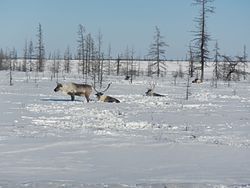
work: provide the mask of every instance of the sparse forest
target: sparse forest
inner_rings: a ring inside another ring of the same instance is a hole
[[[170,60],[178,62],[189,62],[189,67],[186,72],[182,70],[184,65],[180,64],[178,70],[168,72],[168,58],[166,54],[167,48],[172,48],[167,43],[161,33],[160,28],[156,26],[152,42],[149,46],[149,51],[145,58],[135,57],[135,53],[136,49],[127,47],[124,53],[119,53],[116,58],[111,56],[111,45],[110,43],[105,51],[102,40],[105,36],[99,31],[96,38],[81,24],[78,25],[76,40],[77,52],[70,51],[71,47],[67,46],[63,54],[60,51],[55,49],[55,51],[45,53],[44,37],[46,37],[46,30],[45,34],[40,23],[38,24],[36,36],[36,41],[29,41],[25,40],[23,52],[17,57],[17,52],[14,48],[10,51],[7,47],[6,50],[0,49],[0,70],[9,70],[9,75],[10,85],[13,85],[12,71],[21,71],[26,73],[27,83],[33,76],[35,81],[41,77],[44,71],[51,71],[51,79],[56,79],[58,82],[58,73],[65,77],[72,72],[72,69],[77,69],[78,76],[81,77],[84,83],[90,83],[98,84],[101,88],[106,76],[115,75],[119,76],[124,75],[125,80],[129,80],[131,84],[136,76],[163,77],[167,74],[173,75],[175,85],[177,77],[200,80],[203,83],[207,65],[214,67],[213,75],[209,79],[213,80],[214,86],[217,87],[217,80],[230,81],[238,81],[242,79],[246,80],[248,73],[246,70],[248,63],[245,45],[242,56],[231,57],[230,55],[220,55],[218,42],[216,42],[214,50],[208,50],[208,43],[211,42],[211,37],[208,31],[208,14],[215,13],[215,8],[212,4],[214,0],[194,0],[193,5],[200,7],[199,14],[194,20],[196,30],[192,31],[194,38],[191,42],[187,51],[188,57],[184,60]]]
[[[9,25],[15,25],[13,21],[9,21],[12,16],[19,21],[11,10],[20,10],[18,15],[25,14],[42,19],[32,28],[27,28],[31,32],[13,46],[4,46],[0,43],[0,188],[10,187],[41,188],[47,187],[88,188],[136,188],[197,187],[208,188],[217,187],[230,188],[234,187],[247,188],[250,184],[250,120],[249,116],[250,108],[250,64],[248,50],[249,40],[238,40],[237,36],[228,43],[233,44],[236,40],[239,45],[231,50],[226,49],[227,41],[220,38],[229,30],[214,18],[222,9],[215,8],[228,3],[222,8],[229,12],[227,5],[233,2],[236,7],[230,9],[242,7],[238,1],[224,1],[207,0],[173,1],[163,0],[147,1],[143,0],[99,1],[90,0],[78,1],[54,1],[50,0],[30,1],[32,8],[20,0],[12,0],[7,13],[2,6],[10,1],[0,2],[4,15]],[[133,38],[135,44],[127,44],[128,40],[124,33]],[[28,17],[17,24],[30,23]],[[218,29],[210,26],[216,22]],[[244,33],[247,29],[236,27]],[[53,20],[45,23],[42,18]],[[62,5],[66,6],[65,11],[61,11]],[[20,5],[24,5],[29,7],[29,11]],[[11,27],[3,24],[3,29]],[[102,28],[110,27],[108,32]],[[125,23],[129,17],[128,21],[131,27]],[[163,4],[170,6],[158,7]],[[165,22],[159,22],[159,17]],[[101,28],[96,28],[99,23]]]
[[[77,35],[77,52],[73,53],[70,49],[70,45],[66,47],[65,52],[61,54],[59,50],[52,52],[47,52],[48,56],[45,58],[45,45],[43,41],[44,35],[41,24],[38,25],[37,38],[36,42],[26,40],[25,42],[22,56],[18,58],[16,49],[6,50],[0,49],[0,70],[9,70],[9,75],[10,85],[13,85],[12,71],[17,71],[24,72],[28,81],[33,77],[35,81],[44,75],[43,72],[50,71],[52,80],[55,79],[58,81],[58,76],[67,77],[67,74],[72,74],[72,69],[77,70],[75,71],[84,83],[90,83],[98,84],[101,88],[106,76],[114,75],[121,76],[123,75],[125,80],[129,80],[131,84],[137,76],[163,77],[170,73],[173,76],[175,85],[177,77],[187,79],[187,75],[191,79],[198,79],[202,82],[204,78],[206,66],[213,67],[213,74],[210,78],[206,76],[206,79],[211,79],[216,86],[217,80],[228,81],[232,81],[246,80],[248,73],[247,71],[248,63],[245,45],[241,56],[231,57],[227,55],[220,55],[218,42],[216,42],[214,51],[210,54],[208,49],[209,35],[202,31],[206,24],[203,27],[203,16],[196,20],[201,30],[195,32],[195,39],[191,42],[187,51],[187,59],[183,60],[168,60],[166,53],[166,47],[170,48],[166,43],[157,26],[155,28],[155,33],[146,58],[134,57],[135,49],[126,48],[125,52],[120,54],[116,57],[111,57],[111,44],[109,44],[106,55],[102,47],[102,33],[99,31],[96,41],[83,25],[79,24]],[[168,62],[172,61],[179,62],[179,69],[168,71]],[[204,8],[204,4],[212,1],[194,1],[199,4]],[[181,62],[189,62],[188,68],[184,72],[183,68],[186,69]],[[212,12],[212,9],[205,9],[209,12]],[[211,57],[214,53],[214,58]]]

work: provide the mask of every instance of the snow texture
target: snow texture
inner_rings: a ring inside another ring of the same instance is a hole
[[[156,187],[224,187],[250,187],[250,80],[229,83],[218,82],[218,88],[211,87],[211,81],[207,79],[204,83],[191,85],[189,100],[185,100],[186,88],[186,78],[178,78],[176,86],[169,67],[170,74],[163,78],[154,78],[156,84],[155,91],[166,95],[166,97],[148,97],[144,95],[152,78],[144,77],[136,77],[132,85],[122,77],[113,76],[105,77],[105,85],[112,81],[111,88],[105,93],[120,100],[120,104],[98,102],[93,92],[89,103],[82,97],[76,97],[76,101],[71,101],[70,97],[53,91],[56,85],[55,81],[50,79],[50,74],[40,75],[39,80],[35,83],[31,73],[31,80],[26,82],[25,73],[14,72],[14,86],[8,86],[8,72],[0,71],[0,187],[71,187],[89,187],[93,188],[106,187]],[[82,81],[68,74],[62,82],[80,82]]]

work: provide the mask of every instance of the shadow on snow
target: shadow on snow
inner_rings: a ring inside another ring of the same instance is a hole
[[[72,101],[71,99],[64,99],[50,98],[44,98],[40,100],[42,101],[46,101],[59,102],[82,102],[82,100],[76,100]]]

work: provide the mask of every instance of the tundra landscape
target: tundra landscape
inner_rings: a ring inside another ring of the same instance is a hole
[[[229,188],[250,188],[250,68],[249,53],[250,39],[249,34],[250,0],[92,0],[24,0],[0,0],[0,188]]]
[[[207,80],[202,83],[190,83],[188,101],[186,97],[187,76],[174,78],[172,72],[178,70],[181,63],[184,73],[189,62],[167,62],[169,69],[166,76],[154,79],[155,91],[166,96],[162,97],[146,96],[146,92],[152,82],[152,77],[143,76],[135,77],[133,83],[124,79],[124,76],[105,76],[104,88],[111,82],[113,83],[105,93],[119,99],[121,103],[107,103],[99,101],[92,91],[89,104],[84,97],[76,96],[73,102],[70,96],[54,91],[56,80],[51,78],[51,72],[40,73],[36,83],[34,73],[30,73],[30,78],[28,82],[25,73],[13,72],[13,86],[9,85],[8,79],[9,75],[7,71],[1,71],[0,94],[1,101],[0,164],[0,186],[5,187],[163,187],[248,187],[250,168],[250,149],[249,119],[250,99],[250,80],[225,82],[219,81],[216,89],[212,84],[212,80]],[[66,75],[58,75],[60,83],[80,82],[73,73]]]

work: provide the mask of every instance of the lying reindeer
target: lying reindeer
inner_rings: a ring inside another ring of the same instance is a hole
[[[71,96],[71,101],[73,101],[75,100],[75,96],[85,96],[85,97],[88,103],[90,101],[89,97],[92,91],[92,86],[87,84],[81,84],[71,83],[67,83],[63,84],[57,83],[57,85],[55,89],[53,90],[56,92],[61,91],[63,93]]]
[[[196,79],[191,82],[193,83],[202,83],[202,81],[200,79],[196,78]]]
[[[155,87],[155,83],[151,84],[150,82],[150,89],[149,87],[147,92],[145,92],[146,96],[152,96],[161,97],[165,97],[165,95],[157,94],[159,93],[154,93],[153,91]]]
[[[99,101],[112,103],[114,103],[112,102],[119,103],[121,102],[117,99],[113,97],[109,96],[107,96],[103,95],[105,91],[107,91],[109,88],[111,84],[112,83],[109,83],[106,89],[102,91],[101,92],[96,90],[94,86],[94,90],[96,91],[96,94],[95,94],[97,97]]]
[[[165,95],[157,94],[159,93],[154,93],[152,89],[148,89],[148,90],[149,91],[145,92],[146,96],[154,96],[161,97],[165,97]]]

